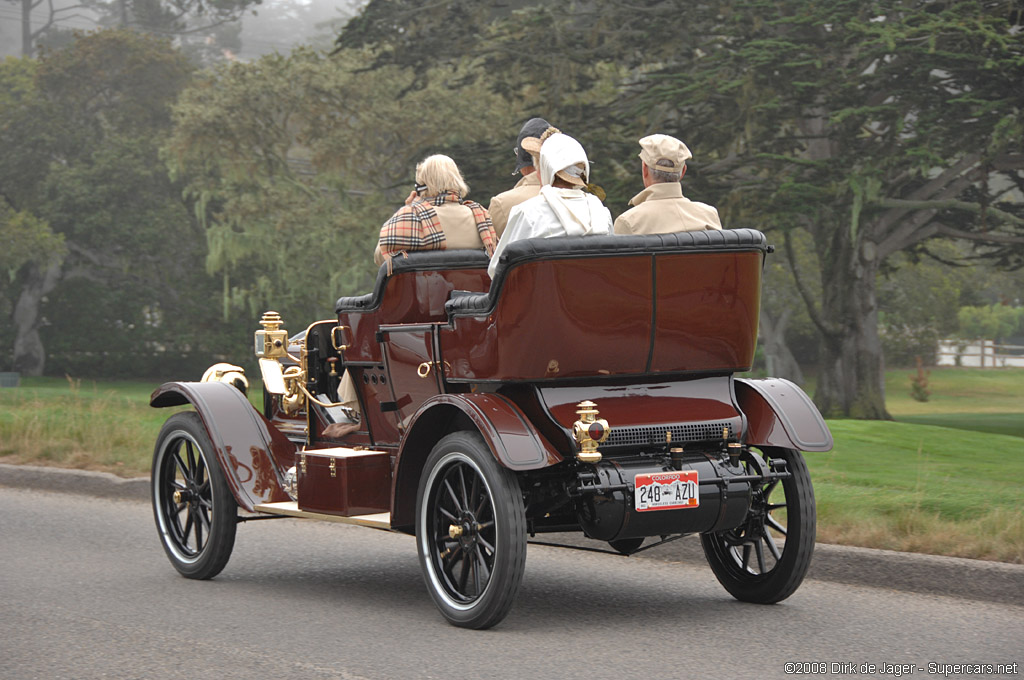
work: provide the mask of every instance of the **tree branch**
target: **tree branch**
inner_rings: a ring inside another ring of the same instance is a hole
[[[1024,245],[1024,236],[1017,236],[993,232],[983,233],[965,231],[953,228],[943,224],[938,224],[934,227],[936,235],[941,235],[952,238],[956,238],[985,243],[1008,245]]]
[[[1005,154],[995,157],[991,162],[992,169],[1004,171],[1024,169],[1024,154]]]
[[[891,207],[889,211],[870,227],[869,231],[879,243],[879,257],[882,259],[912,244],[931,237],[916,232],[934,218],[939,207],[923,209],[919,207],[916,214],[906,217],[909,212],[913,212],[914,208],[904,207]],[[916,196],[919,192],[912,192],[912,199],[903,199],[910,201],[920,201],[924,198],[937,202],[954,198],[976,180],[968,174],[961,174],[943,187],[932,185],[932,189],[939,189],[934,195],[925,197]],[[903,218],[898,227],[886,234],[887,229],[896,223],[899,218]]]
[[[1024,226],[1024,219],[992,206],[984,206],[980,204],[953,199],[937,200],[913,200],[889,198],[879,200],[873,204],[888,208],[894,208],[906,210],[930,210],[934,211],[948,209],[954,209],[989,215],[1018,226]]]
[[[794,277],[796,287],[806,306],[810,319],[824,336],[830,337],[836,334],[836,330],[824,321],[816,304],[805,285],[796,262],[795,254],[793,250],[791,234],[786,234],[784,245],[789,265]]]
[[[938,176],[912,192],[908,198],[912,200],[931,199],[937,193],[946,189],[948,185],[959,180],[962,184],[964,172],[980,161],[980,154],[969,154]],[[901,219],[907,210],[899,210],[881,218],[873,228],[877,235],[883,235]]]

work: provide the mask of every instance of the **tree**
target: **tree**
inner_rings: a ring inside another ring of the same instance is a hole
[[[22,57],[33,58],[39,41],[48,38],[62,45],[66,40],[58,36],[64,31],[62,26],[73,18],[79,27],[83,21],[96,27],[110,27],[131,28],[163,36],[174,35],[180,37],[201,34],[205,37],[214,35],[218,28],[238,20],[248,8],[260,4],[260,0],[73,0],[56,4],[51,0],[44,4],[44,0],[5,0],[21,7],[21,25]],[[40,24],[33,27],[32,18],[33,12],[44,12],[46,19]],[[237,29],[230,38],[237,39]],[[228,44],[236,50],[237,44]]]
[[[510,125],[507,111],[480,84],[480,74],[459,66],[433,70],[431,83],[419,86],[413,74],[393,67],[367,73],[368,55],[359,51],[343,51],[330,58],[307,48],[287,56],[269,55],[250,63],[226,64],[201,77],[185,91],[175,108],[176,129],[167,146],[167,158],[175,177],[182,181],[207,234],[207,271],[222,277],[224,317],[234,310],[254,315],[270,307],[290,318],[313,319],[328,313],[338,295],[367,291],[376,272],[371,255],[381,225],[409,192],[415,163],[438,148],[463,162],[454,149],[486,137],[496,125]],[[472,188],[476,178],[467,172],[467,180]],[[408,91],[401,100],[393,94]]]
[[[556,5],[529,0],[485,4],[471,0],[448,1],[425,13],[417,0],[373,0],[348,23],[335,42],[340,48],[371,48],[374,58],[372,69],[400,67],[413,70],[419,83],[430,79],[430,70],[457,64],[469,64],[486,74],[486,86],[519,116],[505,128],[495,128],[489,138],[461,151],[478,161],[473,169],[478,176],[491,178],[483,187],[491,196],[510,187],[509,176],[494,171],[509,165],[510,152],[520,125],[526,119],[538,114],[583,143],[593,164],[594,180],[606,190],[608,204],[619,211],[639,188],[636,140],[648,133],[676,131],[679,123],[663,128],[666,113],[660,105],[651,113],[636,114],[631,105],[636,95],[633,87],[655,63],[660,65],[684,58],[694,48],[699,31],[690,25],[690,12],[681,12],[677,1],[667,0],[625,4],[611,0],[576,0]],[[693,180],[699,163],[692,166],[688,177]],[[393,94],[402,99],[404,91]]]
[[[805,307],[796,286],[790,261],[779,250],[785,241],[775,243],[776,253],[768,256],[762,275],[762,301],[760,313],[758,339],[763,348],[766,372],[770,375],[789,379],[798,384],[804,384],[804,375],[801,363],[808,365],[813,362],[815,333]],[[796,239],[792,249],[797,255],[799,267],[810,269],[816,266],[815,257],[807,238],[803,238],[801,233],[780,233],[778,239]],[[795,359],[799,353],[802,361]]]
[[[724,199],[734,225],[741,215],[769,228],[802,229],[812,236],[820,265],[820,305],[811,294],[810,272],[796,268],[809,313],[822,338],[822,363],[815,400],[824,414],[886,419],[875,285],[880,265],[896,254],[935,238],[964,239],[976,244],[980,253],[1009,258],[1007,246],[1024,243],[1021,204],[1010,200],[1023,184],[1021,147],[1024,69],[1024,13],[1021,2],[898,1],[817,3],[804,0],[737,0],[717,7],[717,26],[695,60],[668,66],[649,76],[648,109],[674,100],[691,120],[692,134],[715,147],[719,161],[708,170],[729,187]]]
[[[456,46],[488,66],[493,88],[510,99],[545,102],[546,110],[600,158],[633,158],[633,140],[650,131],[669,132],[694,142],[703,164],[692,164],[685,186],[714,196],[728,224],[807,233],[813,242],[818,269],[804,270],[790,247],[785,248],[810,317],[821,336],[822,362],[815,399],[825,414],[886,419],[882,357],[875,286],[880,266],[896,254],[937,238],[969,239],[982,254],[1011,263],[1024,236],[1020,205],[1011,201],[1022,190],[1022,107],[1024,5],[1018,0],[902,0],[815,2],[808,0],[737,0],[680,8],[669,1],[626,5],[603,0],[567,3],[553,9],[524,2],[486,9],[455,2],[438,14],[415,13],[409,0],[376,0],[340,36],[339,45],[373,44],[380,62],[426,66],[454,58],[455,44],[441,44],[437,23],[458,16],[467,32]],[[612,162],[611,205],[620,207],[634,169]]]
[[[14,368],[28,375],[39,375],[46,365],[45,335],[53,342],[103,356],[113,351],[140,352],[146,344],[140,337],[145,310],[164,309],[163,318],[176,319],[176,277],[186,276],[201,259],[203,244],[180,197],[180,190],[170,182],[158,156],[159,142],[170,130],[170,104],[193,73],[190,64],[165,41],[126,31],[104,31],[80,37],[71,47],[47,54],[26,70],[23,60],[8,60],[0,71],[0,81],[28,71],[33,78],[20,96],[0,100],[0,179],[3,197],[13,215],[30,215],[37,235],[44,234],[44,222],[66,249],[66,258],[26,260],[18,269],[11,286]],[[148,326],[148,331],[173,347],[166,322],[162,327]],[[87,287],[94,293],[70,306],[68,299]],[[95,346],[84,343],[85,328],[98,329]]]
[[[972,289],[986,282],[993,277],[994,267],[988,262],[973,266],[963,263],[970,254],[970,246],[948,240],[942,240],[894,254],[880,268],[877,284],[879,307],[879,328],[886,364],[892,366],[915,366],[917,356],[928,363],[935,363],[939,342],[956,334],[958,328],[957,311],[960,306],[969,303]]]
[[[984,339],[989,340],[1002,341],[1018,332],[1024,323],[1024,308],[1015,308],[1003,305],[992,305],[985,307],[981,306],[977,307],[969,306],[960,308],[958,312],[959,328],[961,337],[971,340]]]

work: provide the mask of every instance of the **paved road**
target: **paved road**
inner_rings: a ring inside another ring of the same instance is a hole
[[[930,677],[928,663],[1016,664],[1024,672],[1024,607],[808,580],[786,603],[770,607],[741,604],[729,598],[706,567],[531,546],[523,588],[509,618],[490,632],[465,631],[445,625],[429,600],[421,580],[412,538],[349,526],[290,519],[242,524],[232,560],[223,574],[209,583],[184,580],[171,569],[158,543],[148,505],[141,503],[0,487],[0,678],[237,678],[246,680],[324,678],[703,678],[786,677],[786,662],[914,665],[912,676]]]

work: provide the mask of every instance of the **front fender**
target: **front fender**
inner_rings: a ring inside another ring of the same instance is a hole
[[[464,394],[442,394],[427,400],[414,415],[400,446],[395,468],[392,501],[392,528],[409,531],[415,520],[415,504],[419,481],[426,460],[436,443],[448,433],[463,429],[475,429],[483,438],[499,464],[515,471],[535,470],[562,462],[563,457],[545,437],[540,434],[515,403],[504,396],[492,393],[468,393]]]
[[[748,422],[746,445],[773,446],[806,451],[827,451],[833,448],[833,440],[830,430],[814,404],[802,389],[788,380],[777,378],[759,380],[737,379],[734,382],[737,401]]]
[[[216,456],[229,486],[239,505],[251,513],[257,504],[291,500],[283,487],[281,469],[274,461],[283,462],[294,460],[295,445],[260,414],[237,388],[224,382],[169,382],[160,386],[151,396],[150,405],[156,408],[189,404],[197,411],[214,446]]]

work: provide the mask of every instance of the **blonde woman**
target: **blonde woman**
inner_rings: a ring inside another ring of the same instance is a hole
[[[451,249],[481,249],[492,255],[497,240],[488,211],[478,203],[464,199],[469,190],[454,160],[447,156],[439,154],[428,157],[416,166],[416,187],[410,194],[401,208],[382,226],[378,245],[374,254],[375,262],[379,265],[402,252]]]

